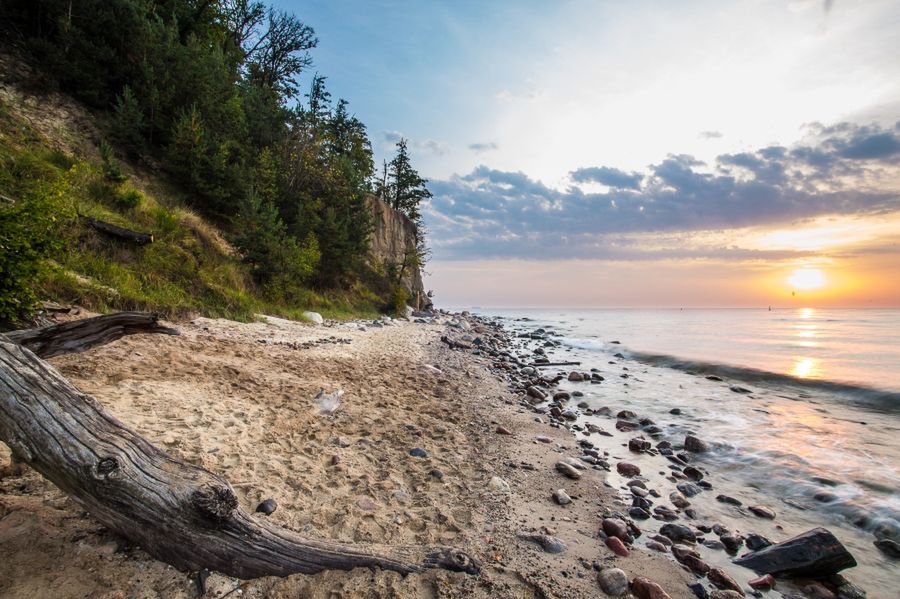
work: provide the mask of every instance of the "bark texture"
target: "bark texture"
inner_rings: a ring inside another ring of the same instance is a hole
[[[153,242],[155,238],[150,234],[137,232],[109,223],[88,217],[82,217],[85,222],[91,227],[97,231],[110,236],[140,245],[145,245]]]
[[[168,456],[109,414],[95,399],[79,391],[56,370],[33,353],[0,335],[0,438],[21,459],[62,489],[98,521],[144,548],[149,554],[184,571],[213,570],[241,578],[318,572],[327,569],[378,567],[411,574],[432,567],[477,574],[479,563],[461,551],[445,547],[358,545],[308,538],[253,518],[239,506],[234,489],[220,476]]]
[[[11,332],[6,334],[10,341],[28,348],[40,358],[47,358],[65,354],[82,352],[88,349],[114,341],[126,335],[141,333],[157,333],[178,335],[178,330],[161,325],[157,314],[141,312],[121,312],[113,314],[106,315],[42,327]]]

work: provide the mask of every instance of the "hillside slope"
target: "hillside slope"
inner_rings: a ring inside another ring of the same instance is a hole
[[[260,288],[253,280],[250,270],[220,230],[188,208],[189,196],[168,181],[154,164],[131,164],[124,160],[104,141],[102,121],[62,94],[30,93],[28,82],[34,75],[11,56],[0,55],[0,195],[10,199],[6,206],[19,210],[26,221],[37,215],[49,215],[57,237],[53,258],[41,265],[33,284],[36,298],[78,304],[95,310],[134,309],[159,311],[170,318],[198,314],[247,320],[259,312],[298,318],[307,309],[319,310],[329,316],[372,315],[387,307],[391,289],[385,269],[393,251],[402,252],[409,240],[391,238],[407,234],[396,217],[377,222],[372,238],[385,241],[389,249],[378,253],[362,281],[349,288],[325,293],[301,288],[286,294],[281,290]],[[95,219],[154,236],[153,244],[138,245],[108,236],[90,227],[88,219]],[[408,295],[421,295],[421,279],[417,269],[407,285]]]

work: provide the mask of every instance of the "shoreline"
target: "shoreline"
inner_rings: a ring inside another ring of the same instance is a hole
[[[250,324],[200,318],[180,326],[183,335],[160,340],[136,335],[82,354],[50,360],[77,386],[96,397],[119,418],[169,453],[227,476],[246,509],[272,497],[279,506],[269,520],[304,534],[350,542],[444,544],[465,550],[483,563],[479,577],[435,571],[404,577],[391,572],[360,570],[242,581],[212,574],[204,596],[285,597],[592,597],[603,596],[597,570],[620,569],[629,581],[640,575],[658,584],[673,599],[695,597],[689,586],[698,580],[670,555],[643,546],[651,532],[636,537],[626,558],[617,556],[603,538],[604,518],[631,520],[629,537],[645,524],[630,518],[619,475],[583,461],[588,441],[610,438],[571,426],[569,417],[528,400],[517,354],[547,338],[523,340],[479,317],[440,315],[434,319],[313,325],[273,318]],[[195,578],[156,561],[96,524],[50,484],[30,469],[21,476],[0,479],[0,597],[171,597],[198,597]],[[319,389],[345,391],[337,410],[324,415],[313,400]],[[557,462],[587,466],[576,480],[565,477]],[[627,459],[629,451],[618,448],[613,455]],[[0,463],[9,459],[3,446]]]
[[[613,560],[631,573],[647,575],[672,588],[672,599],[690,597],[684,571],[663,557],[634,551],[629,558],[615,558],[598,537],[596,513],[615,499],[598,472],[568,483],[552,467],[562,454],[577,455],[571,434],[536,423],[491,369],[490,358],[450,349],[440,341],[453,317],[439,316],[435,322],[348,323],[322,327],[275,318],[248,324],[201,318],[180,325],[179,337],[130,336],[82,354],[57,357],[50,362],[81,390],[94,396],[120,420],[169,453],[224,475],[233,486],[242,505],[251,511],[262,500],[274,498],[279,506],[267,519],[303,534],[357,543],[443,544],[464,549],[483,563],[480,576],[433,571],[403,577],[393,572],[360,570],[240,581],[213,573],[207,581],[205,597],[451,597],[595,597],[599,593],[593,561]],[[157,561],[92,520],[77,505],[31,469],[0,479],[0,598],[87,597],[94,599],[198,597],[196,578]],[[334,414],[322,414],[314,399],[319,389],[346,392]],[[554,534],[567,544],[566,552],[551,555],[526,537],[544,532]],[[549,494],[564,486],[575,501],[564,507],[552,502]],[[0,446],[0,464],[9,461],[8,449]],[[425,449],[426,457],[410,456],[413,448]],[[549,437],[550,444],[534,441],[539,434]]]

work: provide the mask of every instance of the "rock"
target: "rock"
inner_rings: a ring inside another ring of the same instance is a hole
[[[419,457],[423,458],[428,456],[427,452],[425,449],[418,447],[409,450],[409,455],[413,457]]]
[[[808,599],[837,599],[837,595],[829,589],[819,582],[813,582],[803,586],[803,591]]]
[[[637,599],[671,599],[671,597],[664,591],[660,585],[643,577],[635,577],[631,583],[631,590]]]
[[[732,590],[713,590],[709,595],[709,599],[741,599],[744,595]]]
[[[271,515],[277,508],[277,504],[275,500],[270,498],[263,501],[257,506],[255,511],[258,513],[262,513],[265,515]]]
[[[697,582],[688,585],[688,587],[694,594],[698,599],[709,599],[709,593],[706,588],[702,583]]]
[[[357,500],[356,504],[360,509],[368,511],[372,511],[377,510],[379,506],[376,502],[366,496]]]
[[[721,568],[711,568],[707,574],[708,580],[716,587],[723,590],[732,590],[744,597],[745,594],[738,583]]]
[[[697,437],[690,435],[685,437],[684,446],[685,450],[697,453],[703,453],[709,450],[708,444]]]
[[[581,474],[578,469],[567,463],[562,461],[556,463],[555,469],[568,478],[576,480],[581,478]]]
[[[509,429],[503,426],[497,426],[496,431],[494,431],[498,434],[505,435],[511,435],[512,433]]]
[[[322,325],[324,322],[324,318],[319,313],[310,311],[306,311],[301,314],[305,319],[317,325]]]
[[[598,573],[598,582],[600,587],[606,595],[617,597],[626,594],[629,589],[629,582],[627,574],[619,568],[605,568]]]
[[[666,537],[677,543],[679,542],[686,541],[692,543],[696,542],[696,535],[692,529],[685,525],[670,523],[666,523],[660,529],[660,533]]]
[[[684,482],[676,485],[676,487],[684,496],[689,497],[693,497],[701,492],[703,490],[698,486],[689,482]]]
[[[536,386],[533,385],[528,387],[526,391],[528,396],[530,396],[541,401],[546,400],[547,396],[545,392]]]
[[[699,575],[704,575],[710,571],[710,567],[707,563],[703,561],[698,553],[692,549],[681,545],[673,545],[672,552],[677,560],[689,568],[693,572]]]
[[[571,393],[563,391],[560,391],[553,394],[553,401],[567,401],[571,399]]]
[[[737,506],[741,506],[742,502],[735,498],[722,494],[716,496],[717,501],[724,503],[733,505]]]
[[[753,513],[758,516],[762,518],[769,519],[775,519],[776,513],[772,509],[765,506],[759,505],[754,506],[750,506],[748,509]]]
[[[867,599],[867,594],[864,590],[853,584],[845,580],[842,584],[838,585],[837,590],[838,599]]]
[[[714,539],[705,539],[702,543],[705,547],[716,550],[722,551],[726,549],[725,545],[720,540]]]
[[[769,590],[775,587],[776,582],[772,575],[768,574],[751,580],[747,584],[752,588],[758,590]]]
[[[443,480],[444,476],[443,472],[441,470],[437,469],[432,469],[429,473],[432,477],[438,480]]]
[[[670,414],[675,415],[680,415],[682,412],[680,408],[672,408],[669,412]]]
[[[584,380],[584,376],[582,373],[575,371],[571,371],[568,376],[568,380],[574,382],[580,382]]]
[[[633,438],[629,441],[628,446],[631,451],[638,452],[643,452],[649,450],[651,447],[651,443],[643,438],[637,437],[638,438]]]
[[[626,557],[629,555],[629,551],[620,538],[614,536],[610,536],[605,539],[605,543],[607,547],[617,555],[621,557]]]
[[[892,558],[900,558],[900,544],[893,540],[885,538],[874,541],[874,545],[881,551]]]
[[[619,462],[616,466],[617,471],[620,475],[631,477],[640,475],[641,471],[639,467],[633,464],[626,462]]]
[[[537,544],[547,553],[556,554],[564,552],[567,549],[565,543],[561,540],[555,537],[549,535],[532,533],[521,533],[519,537]]]
[[[772,545],[772,542],[760,535],[755,533],[750,533],[746,535],[745,540],[747,547],[752,551],[757,551],[768,546]]]
[[[539,436],[534,437],[534,440],[538,442],[548,444],[552,442],[552,439],[549,437],[541,435],[537,435]]]
[[[631,517],[640,520],[646,520],[650,518],[651,514],[644,508],[636,506],[629,508],[628,512]]]
[[[730,390],[736,393],[743,394],[749,394],[753,391],[749,389],[741,386],[735,385],[733,385],[729,387]]]
[[[661,543],[653,540],[650,540],[645,543],[646,547],[652,550],[663,553],[667,553],[668,551],[667,547]]]
[[[739,536],[728,533],[720,536],[720,540],[723,544],[727,552],[733,555],[737,553],[744,541]]]
[[[567,505],[572,503],[572,499],[566,492],[564,489],[558,489],[552,495],[557,504],[562,505]]]
[[[497,476],[493,476],[489,482],[488,487],[492,492],[506,494],[510,493],[510,487],[508,483],[503,479]]]
[[[677,491],[673,491],[669,496],[669,500],[675,507],[680,508],[685,508],[690,506],[690,502],[687,500],[683,494]]]
[[[700,470],[695,467],[691,466],[686,466],[682,471],[685,476],[694,481],[699,481],[703,479],[704,475]]]
[[[662,544],[670,548],[673,544],[672,540],[663,535],[657,534],[649,537],[649,538]]]
[[[601,524],[604,533],[609,537],[617,537],[624,541],[629,538],[628,528],[625,522],[617,518],[604,518]]]
[[[857,566],[857,562],[835,536],[825,528],[816,528],[783,542],[770,546],[737,559],[735,563],[761,574],[778,574],[790,577],[801,577],[822,578],[839,572],[844,569]]]

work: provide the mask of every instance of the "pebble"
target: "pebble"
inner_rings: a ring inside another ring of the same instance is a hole
[[[602,529],[605,534],[610,537],[617,537],[623,540],[627,540],[629,536],[628,532],[628,528],[626,524],[623,520],[616,518],[604,518],[601,524]]]
[[[626,557],[629,555],[629,551],[621,539],[615,536],[610,536],[605,539],[605,543],[607,547],[617,555],[622,557]]]
[[[703,453],[709,450],[708,444],[704,441],[695,436],[689,435],[685,437],[684,446],[685,450],[697,453]]]
[[[639,467],[633,464],[626,462],[619,462],[616,466],[617,472],[622,475],[631,477],[640,475],[641,471]]]
[[[711,568],[707,574],[707,577],[710,582],[718,588],[724,590],[732,590],[739,593],[742,596],[744,596],[744,592],[735,580],[722,569],[717,567],[715,568]]]
[[[661,543],[651,540],[646,542],[646,547],[652,550],[663,553],[667,553],[668,551],[667,547]]]
[[[618,568],[605,568],[599,572],[597,576],[599,585],[605,594],[616,597],[626,594],[629,588],[629,580],[627,574],[622,570]]]
[[[560,505],[567,505],[572,503],[572,499],[566,492],[564,489],[557,489],[553,494],[553,499]]]
[[[510,493],[510,487],[508,483],[503,479],[497,476],[493,476],[489,482],[488,487],[491,491],[498,493]]]
[[[669,500],[675,507],[680,508],[685,508],[691,505],[687,499],[682,493],[677,491],[673,491],[669,496]]]
[[[753,513],[758,516],[762,518],[769,519],[776,519],[776,513],[772,509],[765,506],[757,505],[755,506],[750,506],[748,509]]]
[[[685,525],[670,523],[666,523],[660,529],[660,534],[661,534],[675,542],[679,542],[686,541],[692,543],[696,542],[696,535],[692,529]]]
[[[562,462],[557,462],[555,466],[556,470],[568,478],[576,480],[581,478],[581,474],[578,469],[575,468],[569,464],[561,461]]]
[[[566,550],[566,546],[563,541],[553,536],[534,533],[536,534],[520,534],[519,537],[537,544],[547,553],[556,554],[564,552]]]
[[[263,513],[265,515],[271,515],[277,508],[277,504],[275,500],[270,498],[263,501],[257,506],[255,511],[259,513]]]
[[[751,580],[747,583],[751,588],[759,590],[769,590],[775,587],[776,582],[774,578],[770,573],[765,575]]]
[[[548,444],[552,442],[552,439],[546,436],[540,435],[539,435],[534,438],[537,442]]]
[[[771,545],[773,543],[761,535],[754,533],[750,533],[746,535],[745,540],[746,546],[752,551],[756,551]]]
[[[499,426],[495,429],[497,434],[506,435],[512,435],[512,432],[507,428],[503,426]]]
[[[441,470],[437,469],[432,469],[429,473],[432,477],[438,480],[443,480],[444,476],[443,472]]]
[[[418,447],[409,450],[409,455],[413,457],[421,457],[423,458],[428,456],[427,452],[425,449]]]
[[[687,466],[682,470],[683,474],[692,480],[699,481],[703,479],[704,475],[700,470],[695,467],[691,466]]]
[[[643,577],[636,577],[631,583],[631,589],[633,594],[639,599],[671,599],[671,597],[664,591],[660,585]]]
[[[741,506],[742,502],[735,498],[722,494],[716,496],[717,501],[724,503],[733,505],[737,506]]]
[[[643,438],[637,437],[631,439],[628,444],[629,450],[636,452],[645,452],[651,448],[651,443]]]
[[[378,509],[379,505],[371,499],[366,497],[364,497],[357,500],[356,505],[361,509],[368,511],[372,511]]]
[[[676,487],[680,493],[687,497],[692,497],[700,493],[703,490],[698,486],[689,482],[684,482],[676,485]]]

